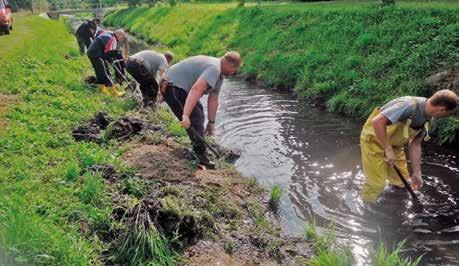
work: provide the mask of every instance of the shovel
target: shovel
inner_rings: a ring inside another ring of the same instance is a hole
[[[409,184],[408,183],[402,174],[399,168],[395,165],[393,165],[393,167],[398,176],[405,186],[405,188],[406,188],[413,199],[413,200],[421,206],[422,206],[419,200]]]

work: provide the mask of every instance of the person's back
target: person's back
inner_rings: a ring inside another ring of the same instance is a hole
[[[206,80],[209,86],[205,92],[207,94],[213,92],[218,94],[223,80],[220,68],[220,58],[217,58],[209,56],[198,55],[193,57],[188,58],[170,67],[166,72],[166,78],[169,83],[184,90],[188,93],[199,78],[202,78]]]
[[[103,58],[107,52],[111,51],[112,50],[116,50],[117,42],[117,40],[115,36],[112,32],[106,31],[105,32],[96,37],[95,39],[88,49],[87,53],[88,57],[96,58],[99,57]]]
[[[131,56],[133,58],[142,61],[143,64],[148,72],[154,77],[158,76],[157,75],[158,70],[163,70],[167,69],[168,65],[167,59],[166,58],[163,54],[153,51],[149,50],[145,50],[137,53]]]
[[[77,28],[76,33],[77,36],[94,38],[95,33],[97,28],[97,26],[93,21],[89,20],[84,22]]]

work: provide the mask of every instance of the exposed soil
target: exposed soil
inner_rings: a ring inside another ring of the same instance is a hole
[[[426,85],[434,90],[445,89],[449,89],[455,91],[459,91],[459,70],[457,69],[451,68],[453,69],[446,70],[432,75],[428,77],[425,81]]]
[[[105,242],[111,243],[110,248],[102,257],[105,264],[123,264],[130,255],[115,256],[127,251],[121,247],[141,245],[137,241],[139,235],[147,236],[156,230],[170,241],[172,247],[184,256],[184,265],[291,265],[310,256],[312,250],[304,240],[299,241],[282,236],[280,229],[271,218],[270,212],[264,199],[266,194],[253,179],[243,178],[229,162],[234,162],[239,156],[238,152],[215,147],[222,156],[217,162],[218,170],[199,170],[192,154],[188,149],[167,134],[162,126],[151,122],[145,114],[134,113],[114,121],[106,113],[98,113],[88,122],[76,128],[73,133],[87,133],[84,140],[100,140],[103,131],[105,138],[115,139],[126,148],[121,158],[128,167],[134,170],[130,173],[118,173],[113,166],[104,164],[90,167],[87,171],[99,173],[112,190],[111,196],[113,204],[112,219],[124,225],[116,230],[111,229],[99,236]]]
[[[184,249],[187,265],[251,265],[255,264],[268,265],[292,265],[296,260],[309,256],[311,248],[306,245],[299,248],[306,251],[302,254],[293,240],[281,236],[280,230],[269,218],[269,210],[263,202],[265,192],[249,180],[241,177],[232,166],[226,164],[223,158],[219,163],[219,170],[196,170],[190,161],[192,157],[187,150],[174,143],[154,145],[137,142],[133,142],[122,158],[127,165],[136,169],[138,177],[150,180],[163,181],[163,185],[143,199],[144,204],[148,202],[150,218],[161,232],[169,236],[174,232],[180,232],[180,247]],[[132,212],[140,206],[136,205],[127,217],[133,217]],[[227,154],[237,154],[231,152]]]

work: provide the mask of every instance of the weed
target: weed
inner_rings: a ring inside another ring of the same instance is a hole
[[[282,195],[282,191],[279,185],[275,185],[272,189],[270,195],[269,204],[271,208],[276,209],[279,207],[280,201]]]
[[[93,205],[97,205],[101,203],[101,199],[103,192],[104,189],[101,176],[88,173],[86,173],[83,177],[84,182],[80,191],[79,196],[82,201],[82,202]]]

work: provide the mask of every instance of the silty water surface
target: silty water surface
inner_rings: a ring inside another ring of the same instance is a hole
[[[408,255],[417,256],[424,254],[423,264],[437,265],[441,263],[459,264],[459,188],[459,160],[455,151],[430,145],[424,149],[423,163],[424,187],[418,195],[425,206],[424,210],[414,209],[408,194],[402,189],[390,189],[385,192],[378,204],[369,206],[363,203],[360,194],[364,179],[361,167],[359,136],[362,124],[347,118],[326,112],[299,102],[293,97],[250,85],[245,82],[233,80],[226,80],[222,89],[216,127],[216,138],[218,143],[226,147],[239,149],[242,153],[236,164],[237,169],[245,176],[254,176],[267,190],[276,184],[280,185],[285,193],[282,198],[280,219],[284,231],[293,235],[303,234],[305,224],[314,220],[318,226],[325,228],[333,222],[340,240],[350,244],[357,265],[369,264],[369,252],[375,244],[383,241],[390,246],[405,239],[407,240],[405,247]]]

